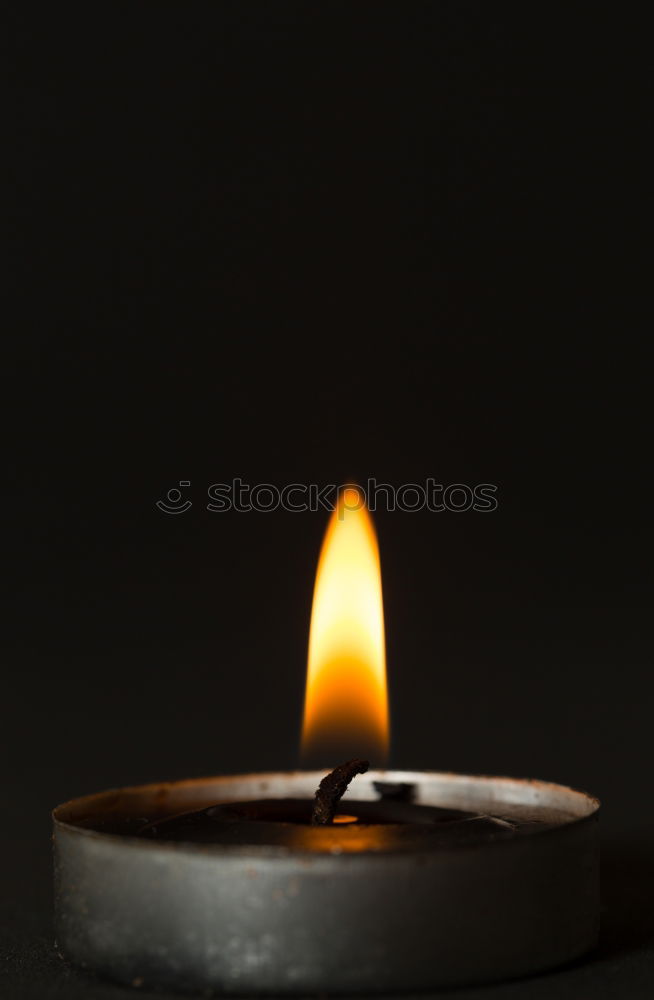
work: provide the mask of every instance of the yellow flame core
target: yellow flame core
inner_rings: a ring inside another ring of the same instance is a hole
[[[376,534],[361,491],[353,486],[343,491],[329,523],[321,550],[313,596],[302,741],[303,758],[317,764],[332,764],[350,756],[369,757],[375,765],[384,764],[388,753],[389,729],[381,571]]]

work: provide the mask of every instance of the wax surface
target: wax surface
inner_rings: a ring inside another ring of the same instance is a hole
[[[138,832],[139,836],[154,840],[200,844],[233,845],[265,845],[312,851],[340,851],[347,852],[412,850],[424,848],[464,846],[514,838],[555,826],[569,818],[564,814],[554,816],[551,809],[541,815],[520,818],[500,813],[491,815],[382,799],[378,801],[359,801],[347,798],[343,811],[357,819],[353,822],[317,827],[310,825],[312,801],[307,799],[270,799],[225,803],[144,824]]]

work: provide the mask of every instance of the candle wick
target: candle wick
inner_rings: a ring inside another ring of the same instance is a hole
[[[337,767],[322,779],[316,793],[311,820],[311,825],[327,825],[332,823],[340,800],[355,775],[365,773],[369,767],[369,761],[355,758]]]

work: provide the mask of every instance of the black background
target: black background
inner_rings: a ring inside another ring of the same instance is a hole
[[[575,968],[522,983],[457,996],[646,996],[653,988],[651,763],[652,671],[647,629],[648,397],[643,282],[644,27],[629,13],[579,6],[460,3],[120,3],[76,11],[22,11],[12,30],[14,118],[8,125],[10,288],[16,299],[6,336],[7,468],[5,682],[5,964],[10,996],[119,996],[64,969],[50,949],[48,810],[59,801],[107,786],[194,775],[296,767],[311,591],[326,514],[208,512],[206,490],[214,482],[335,483],[372,476],[389,483],[497,483],[499,506],[493,513],[378,512],[392,701],[392,765],[543,777],[585,788],[604,800],[605,874],[604,935],[599,955]],[[193,508],[176,517],[161,514],[154,502],[185,478]]]

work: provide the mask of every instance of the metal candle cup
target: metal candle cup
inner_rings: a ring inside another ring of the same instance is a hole
[[[311,799],[324,772],[304,772],[218,777],[108,791],[63,804],[54,811],[56,930],[59,949],[75,963],[129,985],[238,994],[378,992],[425,989],[513,977],[549,968],[580,956],[596,944],[598,929],[597,801],[582,792],[544,782],[424,772],[373,771],[359,777],[342,804],[346,813],[350,799],[376,801],[380,782],[412,786],[414,803],[535,822],[531,832],[502,839],[469,839],[446,845],[398,827],[358,823],[321,828],[279,822],[273,844],[247,836],[228,844],[199,844],[149,840],[135,835],[144,823],[221,803],[274,799]]]

